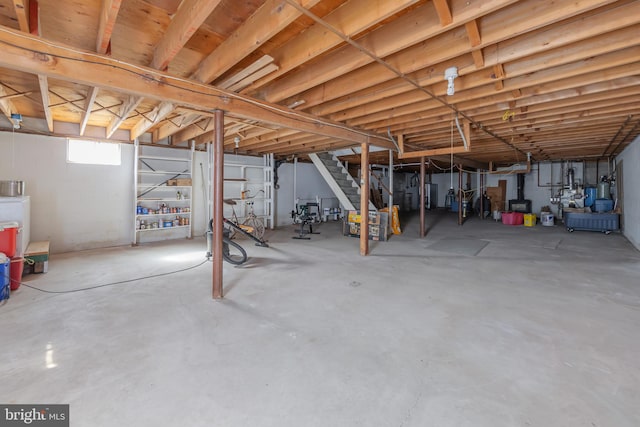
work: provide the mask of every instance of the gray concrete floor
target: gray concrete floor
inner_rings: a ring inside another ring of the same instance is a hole
[[[359,257],[357,239],[340,236],[338,223],[323,223],[310,241],[291,240],[292,227],[270,233],[271,249],[245,244],[252,261],[241,269],[225,264],[226,298],[220,302],[211,300],[210,263],[178,274],[69,294],[44,294],[22,286],[0,310],[0,403],[70,403],[72,426],[594,426],[640,426],[640,254],[620,235],[583,232],[568,233],[561,227],[512,227],[474,218],[458,228],[454,216],[429,214],[429,235],[417,240],[417,217],[405,221],[405,234],[384,243],[373,243],[370,257]],[[194,265],[203,260],[204,240],[195,240],[52,255],[48,274],[25,276],[26,283],[49,290],[66,290],[165,272]]]

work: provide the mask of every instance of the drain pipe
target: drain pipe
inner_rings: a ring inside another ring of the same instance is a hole
[[[461,136],[465,150],[468,150],[468,143],[466,139],[465,135],[461,128],[458,117],[456,114],[455,118],[455,122],[458,130]]]

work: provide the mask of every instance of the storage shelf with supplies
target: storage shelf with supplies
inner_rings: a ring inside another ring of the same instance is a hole
[[[194,145],[188,150],[173,148],[142,146],[135,142],[134,183],[135,199],[133,245],[141,243],[178,238],[192,238],[192,174],[194,150]],[[153,233],[165,230],[165,233]],[[173,234],[167,230],[174,230]]]
[[[147,228],[138,230],[138,232],[145,232],[156,231],[167,230],[184,229],[192,227],[189,225],[185,225],[187,226],[174,226],[164,227],[158,228],[160,227],[152,228]]]

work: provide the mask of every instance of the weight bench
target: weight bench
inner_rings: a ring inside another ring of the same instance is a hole
[[[297,236],[293,236],[292,239],[299,239],[310,240],[309,234],[321,234],[318,232],[313,232],[313,223],[316,222],[319,214],[319,207],[318,203],[308,203],[304,205],[296,205],[296,211],[292,211],[292,217],[295,223],[300,223],[300,229],[294,230],[299,233]],[[309,207],[315,207],[317,212],[311,212]],[[305,230],[305,226],[308,226],[308,230]]]

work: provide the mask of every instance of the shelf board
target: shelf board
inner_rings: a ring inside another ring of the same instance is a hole
[[[136,230],[136,232],[140,232],[157,231],[167,230],[178,229],[188,228],[192,226],[190,225],[187,225],[183,226],[174,226],[170,227],[154,228],[140,229]]]
[[[254,201],[258,201],[269,200],[263,197],[252,197],[250,198],[243,198],[245,199],[239,198],[232,198],[232,200],[236,201],[247,202]]]
[[[137,198],[138,203],[139,202],[166,202],[164,201],[171,202],[190,202],[191,199],[186,199],[166,198]]]
[[[191,176],[190,172],[167,171],[158,171],[144,170],[140,170],[139,169],[138,174],[151,175],[184,175]]]
[[[160,190],[168,190],[175,189],[188,188],[192,188],[192,186],[169,186],[162,184],[163,185],[151,184],[137,184],[138,189],[139,188],[152,188]]]
[[[177,213],[157,214],[136,214],[136,219],[140,219],[148,217],[171,216],[177,216],[175,215],[184,216],[190,216],[192,212],[180,212],[182,213]]]
[[[139,155],[138,157],[139,159],[152,160],[176,161],[183,162],[189,162],[192,160],[188,159],[179,158],[171,157],[155,156],[143,155]]]

